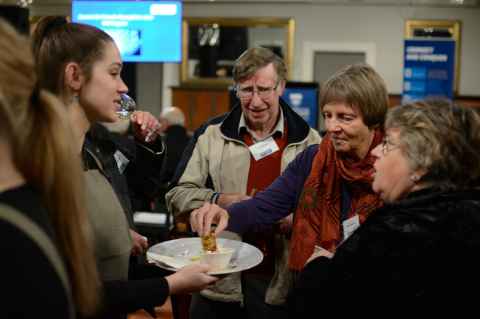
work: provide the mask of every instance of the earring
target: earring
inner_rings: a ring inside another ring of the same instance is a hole
[[[78,104],[79,102],[79,96],[76,94],[75,93],[72,97],[71,104]]]
[[[414,183],[418,182],[420,178],[418,175],[413,174],[411,175],[410,176],[410,180]]]

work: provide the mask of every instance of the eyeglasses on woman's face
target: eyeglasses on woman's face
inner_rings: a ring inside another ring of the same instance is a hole
[[[388,154],[388,153],[397,148],[399,148],[399,146],[400,145],[391,143],[391,142],[388,138],[384,138],[381,143],[381,148],[383,156],[384,155]]]
[[[258,96],[262,99],[266,99],[270,97],[273,91],[277,89],[279,82],[278,84],[278,81],[276,85],[272,87],[268,87],[258,86],[256,88],[253,86],[240,87],[240,85],[237,85],[236,89],[237,95],[240,99],[247,100],[252,99],[255,93],[256,92]]]

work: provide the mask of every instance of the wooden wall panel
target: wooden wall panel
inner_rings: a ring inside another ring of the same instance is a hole
[[[194,131],[209,119],[227,112],[230,110],[230,97],[227,88],[208,88],[186,87],[172,87],[172,105],[176,106],[184,111],[186,118],[186,128],[190,131]],[[454,100],[458,104],[476,108],[480,111],[480,97],[475,97],[459,96]],[[401,95],[393,94],[389,96],[390,107],[401,104]]]
[[[462,105],[468,107],[472,107],[480,110],[480,97],[466,96],[456,96],[454,100],[455,104]],[[392,107],[400,104],[401,102],[401,95],[395,94],[391,94],[393,95],[389,95],[389,106]]]
[[[229,93],[227,89],[195,88],[190,88],[174,87],[172,90],[172,105],[179,107],[185,113],[186,119],[186,126],[187,130],[193,131],[211,118],[222,114],[229,111],[230,107]]]

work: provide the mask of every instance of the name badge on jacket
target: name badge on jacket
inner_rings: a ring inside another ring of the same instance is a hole
[[[344,237],[343,240],[345,240],[360,226],[360,222],[359,217],[357,214],[352,217],[343,221],[342,223],[343,229],[343,233]]]
[[[121,152],[118,149],[114,154],[114,158],[115,158],[118,169],[122,175],[129,162],[128,158]]]
[[[256,143],[250,146],[249,149],[252,155],[256,161],[257,161],[270,155],[279,150],[278,146],[272,136],[262,141]]]

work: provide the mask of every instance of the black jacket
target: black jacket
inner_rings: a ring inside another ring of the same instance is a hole
[[[162,177],[163,184],[167,184],[172,178],[175,172],[175,170],[190,139],[190,138],[184,126],[179,125],[170,125],[165,132],[166,156],[166,161],[163,172]]]
[[[149,196],[144,189],[154,190],[160,179],[161,169],[163,158],[163,151],[158,155],[153,154],[140,146],[135,141],[123,136],[109,132],[106,128],[99,124],[94,124],[86,136],[82,153],[85,170],[92,169],[99,169],[96,159],[101,163],[103,175],[108,179],[118,198],[130,223],[130,228],[134,229],[131,198],[129,192],[129,186],[147,198]],[[139,278],[129,278],[135,280],[121,281],[103,281],[104,303],[99,315],[94,318],[125,318],[127,313],[135,311],[142,308],[151,310],[155,306],[163,304],[168,296],[169,292],[168,282],[162,277],[167,273],[156,266],[141,265],[136,271],[142,270],[142,274],[136,274],[132,270],[129,275],[137,275]],[[124,156],[130,161],[122,175],[113,154],[120,150]],[[163,150],[162,141],[158,141],[158,145],[153,145],[153,149]],[[135,184],[141,184],[145,185],[136,187]]]
[[[3,258],[0,264],[0,276],[1,288],[4,293],[1,302],[1,318],[69,318],[69,305],[71,301],[70,293],[66,290],[58,273],[50,258],[47,258],[46,252],[32,235],[8,221],[0,217],[0,233],[2,237],[0,244]],[[17,210],[21,215],[44,231],[53,244],[57,244],[55,234],[49,214],[44,204],[40,193],[33,186],[26,185],[0,192],[0,204],[6,205]],[[60,252],[57,250],[58,255],[61,256]]]
[[[395,312],[406,312],[417,310],[430,313],[448,310],[463,310],[476,308],[476,303],[468,302],[476,299],[480,278],[480,198],[480,191],[476,190],[446,192],[432,189],[412,193],[405,199],[393,204],[388,204],[378,210],[342,245],[337,250],[333,259],[323,257],[315,259],[305,267],[289,300],[291,311],[299,318],[310,310],[318,309],[320,300],[323,305],[345,307],[352,306],[355,310],[369,315],[390,305]]]
[[[83,148],[83,161],[86,169],[97,169],[97,162],[91,157],[92,152],[99,160],[103,168],[102,172],[109,181],[116,193],[127,216],[131,228],[134,228],[132,216],[134,211],[141,210],[149,210],[148,203],[154,199],[160,189],[163,170],[162,170],[164,159],[164,146],[162,141],[159,137],[156,142],[148,145],[148,148],[143,147],[141,142],[135,140],[125,136],[109,132],[103,125],[97,124],[93,124],[86,136]],[[119,150],[129,161],[124,171],[120,172],[115,159],[114,154]]]

